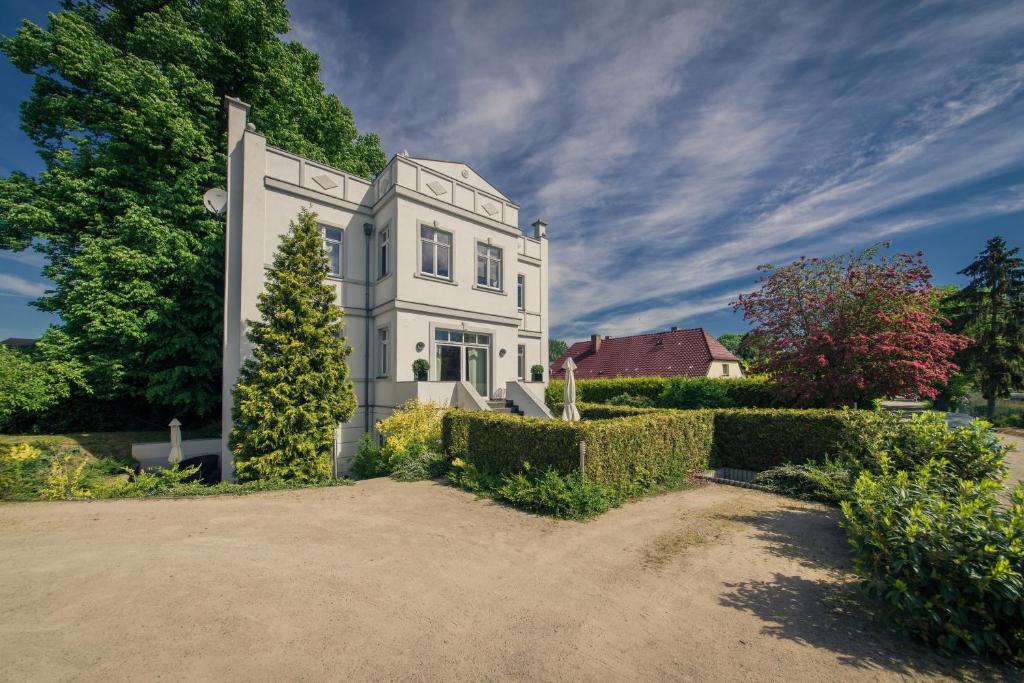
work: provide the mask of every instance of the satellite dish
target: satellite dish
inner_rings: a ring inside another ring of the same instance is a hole
[[[203,202],[206,209],[212,213],[219,215],[225,212],[227,200],[227,194],[225,190],[218,188],[211,188],[204,193]]]

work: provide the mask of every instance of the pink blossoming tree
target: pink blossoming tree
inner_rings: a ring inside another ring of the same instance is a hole
[[[782,400],[805,406],[863,405],[879,397],[912,394],[931,398],[957,368],[950,358],[969,344],[970,339],[947,331],[948,322],[939,313],[930,282],[932,273],[922,260],[923,253],[888,256],[879,253],[886,245],[876,245],[860,253],[834,256],[823,259],[802,257],[788,266],[762,265],[759,290],[738,297],[732,304],[754,327],[749,342],[759,350],[754,370],[769,373],[777,380],[778,391]]]

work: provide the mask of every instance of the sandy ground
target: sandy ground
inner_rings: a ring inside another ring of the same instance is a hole
[[[1014,449],[1008,453],[1006,457],[1006,461],[1008,468],[1007,486],[1010,487],[1014,486],[1016,482],[1024,480],[1024,437],[1015,434],[1001,433],[998,435],[1009,445]]]
[[[548,680],[817,681],[943,679],[977,671],[972,664],[939,658],[889,632],[857,607],[846,571],[847,552],[834,511],[748,490],[710,484],[629,504],[589,523],[559,522],[527,515],[434,482],[408,484],[376,479],[348,487],[205,499],[13,504],[0,505],[0,678],[7,680],[148,679]],[[1002,672],[990,670],[979,675],[989,680]]]

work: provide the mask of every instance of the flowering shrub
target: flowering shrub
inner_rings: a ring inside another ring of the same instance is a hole
[[[385,470],[390,473],[400,461],[417,450],[443,454],[442,439],[442,418],[449,408],[430,402],[423,403],[412,399],[396,409],[390,417],[380,421],[376,425],[384,440],[381,450],[381,460]]]
[[[855,485],[852,498],[842,503],[843,523],[854,551],[854,568],[869,593],[883,603],[897,624],[909,632],[947,651],[966,649],[1024,663],[1024,483],[1017,484],[1010,507],[1000,507],[997,496],[1001,483],[987,477],[977,481],[957,477],[956,470],[943,460],[933,460],[916,471],[893,470],[883,458],[879,473],[862,472]]]

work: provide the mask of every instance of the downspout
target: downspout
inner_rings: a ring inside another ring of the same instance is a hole
[[[365,253],[365,331],[364,354],[365,389],[364,394],[366,403],[364,407],[364,432],[369,434],[371,430],[371,416],[370,412],[373,401],[371,395],[372,391],[371,368],[371,331],[372,327],[371,314],[371,295],[370,290],[371,284],[371,238],[374,227],[372,223],[364,223],[363,226],[366,246]]]

